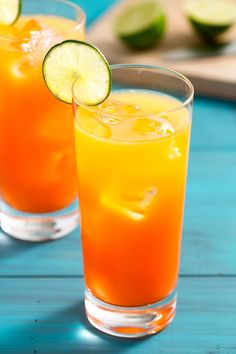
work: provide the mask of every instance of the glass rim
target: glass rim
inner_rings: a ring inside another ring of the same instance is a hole
[[[42,0],[46,2],[56,3],[60,3],[68,6],[74,9],[79,17],[79,21],[71,30],[64,32],[66,33],[63,32],[64,35],[72,32],[76,29],[85,25],[86,19],[86,15],[84,11],[81,7],[74,3],[68,0]],[[25,41],[30,40],[30,37],[17,37],[6,35],[1,35],[0,33],[0,39],[12,41]],[[41,0],[34,0],[35,4],[37,2],[41,3]],[[54,34],[56,35],[49,36],[52,37],[58,37],[58,34]],[[29,2],[32,0],[24,0]],[[7,27],[12,27],[10,26],[9,26]]]
[[[110,66],[111,70],[122,69],[150,69],[158,71],[162,71],[163,73],[170,74],[182,80],[186,85],[189,89],[189,94],[187,98],[179,105],[169,110],[163,111],[158,113],[158,115],[162,115],[171,113],[182,109],[189,105],[193,101],[194,93],[194,87],[190,80],[184,75],[174,70],[161,66],[141,64],[112,64]],[[87,110],[100,115],[104,114],[105,115],[111,117],[120,117],[125,114],[109,113],[102,110],[98,112],[96,108],[98,106],[90,106],[83,103],[79,101],[74,94],[73,87],[72,88],[72,92],[73,102],[78,105]],[[147,117],[157,116],[157,113],[143,113],[141,114],[135,114],[136,118],[137,117],[149,116]]]

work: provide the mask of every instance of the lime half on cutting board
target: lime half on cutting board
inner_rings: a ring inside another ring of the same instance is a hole
[[[146,1],[140,2],[125,9],[120,14],[117,19],[115,23],[114,29],[117,36],[123,41],[130,46],[137,49],[144,49],[152,46],[156,44],[162,37],[165,31],[165,14],[158,2],[152,0],[150,1]]]
[[[10,26],[11,25],[15,23],[19,16],[21,11],[21,0],[0,0],[0,25]]]
[[[51,92],[59,99],[67,103],[72,103],[72,88],[77,99],[87,105],[97,105],[104,101],[109,95],[111,88],[111,71],[108,63],[104,56],[97,48],[90,44],[85,42],[73,40],[67,40],[52,47],[46,55],[43,62],[43,76],[46,84]]]
[[[214,40],[214,38],[221,34],[231,27],[235,23],[236,19],[236,2],[233,0],[190,0],[185,3],[184,8],[184,12],[187,17],[194,28],[204,39],[209,40]]]

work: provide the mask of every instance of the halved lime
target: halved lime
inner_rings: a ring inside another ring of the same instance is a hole
[[[235,23],[236,19],[236,3],[231,0],[189,0],[185,3],[184,10],[185,14],[194,28],[202,37],[208,40],[211,40],[228,29]]]
[[[97,105],[104,101],[109,95],[111,88],[111,71],[108,63],[104,56],[97,48],[90,44],[85,42],[73,40],[66,40],[52,47],[46,55],[43,62],[43,74],[46,84],[51,92],[59,99],[67,103],[72,103],[72,88],[77,99],[87,105]]]
[[[115,31],[119,38],[129,45],[133,47],[138,49],[142,49],[150,47],[156,44],[162,37],[165,31],[165,23],[166,21],[164,12],[158,2],[152,0],[150,1],[143,1],[137,4],[131,6],[125,9],[118,17],[114,27]]]
[[[3,25],[8,26],[14,24],[18,18],[20,14],[21,10],[21,0],[0,0],[0,25]]]

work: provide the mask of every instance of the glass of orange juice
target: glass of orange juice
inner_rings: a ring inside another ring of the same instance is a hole
[[[85,279],[85,304],[88,320],[100,330],[113,335],[125,337],[140,337],[160,331],[168,325],[174,317],[176,308],[176,291],[178,275],[188,157],[190,139],[193,87],[187,78],[180,74],[160,67],[124,64],[112,66],[113,87],[108,99],[97,107],[87,106],[74,97],[74,122],[79,194],[80,199],[82,243]]]
[[[0,164],[1,226],[4,231],[17,238],[29,241],[39,241],[55,239],[64,236],[74,229],[78,222],[78,211],[76,199],[77,190],[73,136],[73,120],[71,116],[71,107],[57,100],[48,90],[44,82],[41,68],[44,55],[54,44],[67,39],[84,39],[85,16],[82,10],[73,3],[62,0],[23,0],[21,14],[17,21],[11,26],[0,26],[0,55],[1,59],[0,74],[1,79],[0,96]]]

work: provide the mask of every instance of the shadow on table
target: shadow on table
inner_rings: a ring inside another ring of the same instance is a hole
[[[9,349],[17,348],[17,354],[24,354],[33,353],[42,354],[77,353],[82,354],[97,353],[115,353],[120,354],[130,350],[144,341],[149,339],[124,339],[110,336],[102,333],[91,326],[87,320],[85,314],[83,301],[57,312],[47,317],[40,317],[39,311],[37,318],[32,319],[32,322],[25,326],[17,324],[8,331],[5,330],[5,336],[1,337],[0,350],[2,347],[3,353],[7,353]],[[14,337],[14,343],[12,340]]]
[[[34,243],[27,242],[18,240],[14,238],[9,236],[1,230],[0,231],[0,259],[7,258],[8,258],[17,254],[31,249],[36,246],[35,245]]]
[[[24,259],[27,262],[31,262],[33,257],[34,261],[42,260],[42,249],[45,256],[44,264],[45,266],[45,261],[50,260],[53,255],[54,258],[56,253],[59,258],[63,253],[64,258],[68,257],[74,261],[80,259],[81,257],[80,253],[79,229],[75,230],[68,235],[59,239],[49,241],[41,242],[29,242],[21,240],[16,239],[10,236],[5,233],[0,229],[0,262],[5,259],[9,259],[16,256],[26,253],[30,253],[28,260]],[[22,259],[19,258],[17,262],[22,266]],[[40,271],[36,274],[45,274],[45,272],[41,273]],[[79,247],[74,246],[74,241],[78,246]],[[13,275],[18,274],[18,272],[14,273],[13,271]],[[77,249],[77,247],[79,249],[79,253]],[[23,272],[21,275],[25,275]]]

